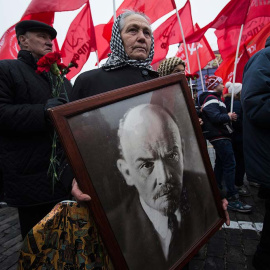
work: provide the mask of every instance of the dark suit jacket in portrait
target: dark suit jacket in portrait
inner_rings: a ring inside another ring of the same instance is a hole
[[[169,256],[168,260],[165,259],[158,234],[142,207],[137,192],[133,193],[129,198],[113,211],[108,216],[110,222],[124,256],[130,269],[146,269],[165,270],[171,267],[187,252],[189,248],[199,240],[210,226],[214,224],[217,211],[211,191],[208,187],[206,176],[185,172],[184,175],[184,182],[180,208],[181,214],[181,225],[178,231],[171,241],[169,251]]]

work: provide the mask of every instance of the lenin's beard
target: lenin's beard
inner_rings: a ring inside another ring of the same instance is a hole
[[[161,186],[159,190],[155,195],[153,198],[156,202],[160,200],[159,204],[160,208],[159,211],[161,211],[163,215],[168,216],[169,214],[173,214],[179,208],[182,189],[182,183],[174,181],[176,182],[172,183],[167,183]]]

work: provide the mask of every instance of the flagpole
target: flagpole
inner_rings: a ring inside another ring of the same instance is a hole
[[[234,92],[235,83],[236,73],[237,63],[239,51],[241,39],[243,28],[244,24],[242,24],[241,27],[238,41],[236,53],[234,67],[233,76],[233,80],[231,102],[231,108],[230,112],[232,113],[233,112],[233,108]]]
[[[190,75],[190,65],[187,51],[187,47],[186,44],[183,30],[179,14],[178,13],[176,2],[175,0],[174,0],[175,6],[177,8],[175,8],[178,21],[179,24],[182,37],[185,51],[187,63],[188,71]],[[192,81],[190,77],[190,85],[192,97],[193,99],[193,96]]]
[[[98,69],[99,67],[99,63],[100,65],[99,61],[98,52],[96,49],[95,54],[96,52],[97,63]]]
[[[115,0],[113,0],[113,11],[114,21],[116,21],[116,11]]]
[[[219,63],[217,58],[216,56],[215,60],[218,67],[219,67]]]
[[[197,43],[195,43],[196,49],[197,58],[199,69],[201,81],[203,91],[204,93],[204,86],[202,76],[202,74],[200,62],[199,55],[197,47]]]

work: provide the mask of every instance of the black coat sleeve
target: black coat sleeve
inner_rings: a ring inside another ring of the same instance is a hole
[[[2,64],[0,66],[0,130],[26,133],[31,132],[37,132],[42,131],[46,129],[46,124],[44,116],[44,104],[15,104],[15,91],[19,91],[13,79],[11,72],[8,67],[8,65]]]
[[[251,62],[247,64],[244,71],[243,84],[242,94],[241,98],[243,109],[247,118],[255,125],[265,128],[270,128],[270,47],[267,53],[262,53],[256,57]]]

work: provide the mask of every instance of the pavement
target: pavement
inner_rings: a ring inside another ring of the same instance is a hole
[[[229,211],[231,221],[231,225],[228,227],[225,225],[209,240],[193,258],[190,262],[190,270],[240,270],[248,269],[253,270],[252,263],[252,257],[255,251],[260,238],[264,214],[264,201],[258,198],[257,193],[259,189],[249,185],[245,179],[245,183],[252,195],[242,200],[253,206],[253,212],[246,214]],[[10,207],[2,207],[0,210],[0,270],[13,270],[17,269],[17,263],[22,242],[18,217],[17,209]],[[214,161],[214,152],[209,144],[208,150],[212,166]]]

